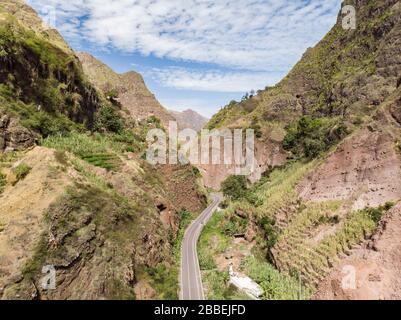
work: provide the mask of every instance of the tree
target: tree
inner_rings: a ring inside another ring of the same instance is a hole
[[[106,106],[101,107],[96,116],[96,129],[100,130],[104,130],[117,133],[121,132],[123,128],[123,122],[121,117],[118,112],[112,106],[106,105]]]
[[[247,189],[247,179],[245,176],[241,176],[231,175],[222,183],[222,190],[223,194],[227,197],[229,197],[234,200],[237,200],[244,197],[246,195]]]

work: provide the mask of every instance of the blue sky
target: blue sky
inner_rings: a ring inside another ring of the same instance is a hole
[[[166,108],[180,111],[191,108],[206,116],[210,117],[231,100],[239,100],[246,91],[262,89],[266,86],[276,84],[301,57],[307,48],[315,45],[330,29],[334,24],[341,5],[341,0],[134,0],[27,0],[44,19],[55,26],[75,50],[89,52],[119,72],[134,70],[142,74],[149,88]]]

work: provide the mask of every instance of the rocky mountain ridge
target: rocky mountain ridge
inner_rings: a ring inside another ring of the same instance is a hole
[[[126,116],[130,119],[141,121],[145,120],[153,116],[161,120],[161,123],[168,128],[168,122],[176,119],[157,101],[154,95],[150,92],[146,86],[143,78],[140,74],[133,71],[122,74],[117,74],[109,67],[87,53],[79,52],[77,55],[83,67],[85,73],[93,84],[106,96],[114,95],[118,102],[121,106]]]
[[[202,130],[205,126],[209,119],[201,115],[195,111],[190,109],[188,109],[181,112],[175,111],[170,111],[171,114],[176,118],[178,125],[179,129],[183,130],[184,129],[188,129],[186,128],[192,129],[198,132]]]

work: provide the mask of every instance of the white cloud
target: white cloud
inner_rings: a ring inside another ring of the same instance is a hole
[[[72,42],[90,42],[104,48],[110,47],[126,52],[138,52],[144,55],[152,54],[159,57],[208,63],[234,68],[260,71],[277,70],[286,70],[299,59],[306,47],[314,45],[334,23],[341,1],[336,0],[213,0],[57,0],[28,0],[40,12],[41,8],[51,5],[57,7],[58,29]]]
[[[258,72],[226,72],[219,70],[197,70],[172,67],[161,69],[153,69],[145,71],[145,75],[151,77],[160,84],[165,87],[188,90],[215,92],[221,92],[244,93],[244,92],[263,88],[268,85],[273,85],[282,77],[282,73]]]

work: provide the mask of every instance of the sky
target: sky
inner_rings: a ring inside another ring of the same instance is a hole
[[[75,51],[87,51],[120,73],[134,70],[142,74],[148,87],[166,108],[179,111],[190,108],[209,118],[232,100],[240,100],[245,92],[262,89],[275,84],[285,76],[308,48],[314,46],[334,25],[341,6],[341,0],[135,0],[26,0],[49,24],[56,27]]]

